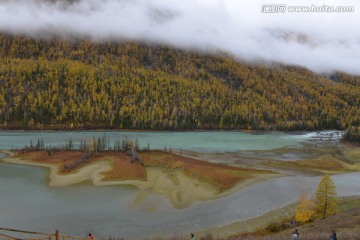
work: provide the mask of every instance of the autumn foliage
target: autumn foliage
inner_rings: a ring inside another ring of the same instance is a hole
[[[313,219],[316,213],[316,205],[309,195],[309,193],[306,193],[302,195],[298,201],[296,207],[295,219],[297,222],[304,223],[309,221]]]
[[[296,130],[333,129],[344,129],[348,126],[360,126],[360,98],[359,77],[338,73],[326,76],[318,75],[303,68],[274,64],[266,66],[242,63],[224,54],[212,55],[196,52],[185,51],[161,46],[130,42],[93,42],[89,40],[69,39],[65,40],[57,36],[44,36],[38,39],[29,37],[0,34],[0,127],[4,129],[86,129],[93,128],[175,130],[198,129],[251,129]]]
[[[325,218],[327,217],[335,214],[337,206],[336,191],[334,183],[330,175],[324,175],[319,184],[316,193],[316,202],[317,210],[316,208],[317,213],[320,218]]]

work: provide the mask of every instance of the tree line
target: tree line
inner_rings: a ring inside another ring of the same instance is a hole
[[[353,143],[360,144],[360,126],[356,127],[354,126],[350,126],[352,127],[348,127],[343,133],[341,140],[343,142],[349,143]]]
[[[38,138],[35,144],[31,139],[29,145],[26,145],[20,149],[12,149],[16,152],[23,153],[38,151],[46,151],[49,156],[53,155],[60,151],[81,151],[82,153],[81,157],[73,161],[66,163],[64,162],[64,171],[71,171],[77,168],[82,165],[87,163],[94,159],[101,152],[107,151],[124,152],[132,158],[131,162],[138,162],[142,164],[141,159],[139,155],[140,148],[138,139],[133,140],[127,138],[120,140],[116,140],[111,147],[109,136],[104,135],[100,137],[95,137],[85,140],[81,139],[79,144],[75,144],[72,138],[66,139],[64,143],[59,143],[56,145],[45,145],[43,138]],[[150,151],[150,146],[148,143],[148,146],[140,150],[143,151]]]
[[[38,38],[1,33],[0,38],[0,128],[5,129],[133,129],[166,130],[223,129],[296,130],[341,129],[360,125],[360,77],[337,73],[327,76],[319,75],[303,68],[276,64],[267,65],[242,63],[223,53],[208,54],[137,42],[99,42],[83,39],[64,39],[49,34]]]
[[[119,140],[115,140],[111,146],[109,136],[104,135],[100,137],[93,137],[86,140],[82,139],[79,143],[75,144],[72,138],[70,138],[65,140],[64,143],[59,143],[56,145],[45,145],[43,138],[38,138],[35,144],[34,140],[30,140],[30,143],[19,149],[13,149],[13,151],[18,151],[23,153],[27,152],[44,150],[48,151],[49,156],[52,152],[61,151],[71,151],[76,150],[81,151],[85,151],[89,150],[96,153],[106,151],[120,151],[125,152],[133,150],[137,152],[141,150],[146,151],[150,151],[150,144],[148,143],[147,147],[140,149],[139,142],[137,138],[135,140],[126,138]]]

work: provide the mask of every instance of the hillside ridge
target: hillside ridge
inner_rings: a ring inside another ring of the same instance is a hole
[[[330,75],[320,75],[300,67],[272,64],[266,66],[240,62],[222,53],[212,55],[200,52],[181,50],[159,45],[153,45],[137,42],[118,42],[114,41],[100,42],[74,38],[66,39],[55,36],[37,38],[1,33],[0,38],[0,113],[0,128],[5,129],[125,129],[148,130],[220,130],[241,130],[248,129],[271,130],[299,130],[344,129],[349,126],[360,126],[360,77],[337,72]]]

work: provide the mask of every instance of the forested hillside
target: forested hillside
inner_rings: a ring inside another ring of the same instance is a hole
[[[350,125],[359,126],[360,120],[360,78],[339,73],[327,77],[321,76],[302,68],[278,65],[266,66],[242,63],[222,54],[214,56],[201,53],[174,49],[169,47],[130,42],[97,42],[76,39],[64,40],[52,35],[38,39],[29,37],[8,35],[3,33],[0,37],[0,127],[7,129],[21,128],[28,129],[97,128],[126,129],[182,130],[193,129],[267,129],[290,130],[343,129]]]

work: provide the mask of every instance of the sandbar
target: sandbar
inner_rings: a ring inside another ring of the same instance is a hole
[[[41,163],[27,159],[19,158],[10,151],[1,151],[9,155],[1,161],[8,163],[44,167],[49,169],[49,180],[48,185],[51,187],[59,187],[68,186],[86,181],[91,182],[94,186],[127,185],[132,186],[140,190],[134,200],[135,203],[139,203],[147,196],[150,191],[167,197],[171,205],[175,208],[185,208],[197,201],[204,201],[216,199],[225,196],[254,183],[272,178],[282,176],[274,173],[252,174],[232,187],[222,191],[217,187],[207,181],[203,181],[198,178],[189,176],[185,171],[178,167],[174,168],[171,172],[167,171],[163,166],[152,165],[144,166],[146,176],[146,180],[111,180],[105,179],[105,173],[112,170],[112,159],[97,160],[83,166],[70,173],[64,174],[60,172],[61,164],[57,163]]]

